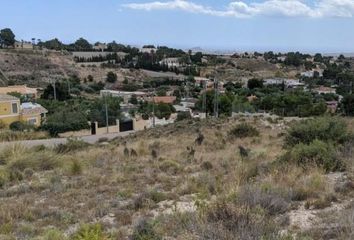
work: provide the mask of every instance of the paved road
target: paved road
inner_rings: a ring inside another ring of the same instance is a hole
[[[36,146],[43,145],[47,147],[51,147],[55,146],[59,144],[64,144],[67,142],[67,138],[50,138],[52,139],[34,140],[28,140],[9,142],[1,142],[0,145],[0,149],[4,148],[5,147],[14,145],[18,144],[23,145],[27,147],[32,147]],[[88,136],[78,137],[78,139],[80,139],[84,141],[85,142],[92,144],[96,143],[100,138],[106,138],[110,140],[116,137],[120,136],[124,137],[129,135],[135,131],[130,131],[128,132],[114,133],[98,135],[94,135]]]

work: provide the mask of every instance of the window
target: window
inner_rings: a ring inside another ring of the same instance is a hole
[[[30,118],[29,120],[28,118],[28,123],[31,124],[35,125],[37,121],[37,119],[35,118]]]
[[[18,107],[17,103],[12,103],[12,113],[16,114],[17,112],[18,114]]]

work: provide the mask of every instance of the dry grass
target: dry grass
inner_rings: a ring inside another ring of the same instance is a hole
[[[53,149],[41,148],[27,149],[20,146],[4,150],[0,155],[0,181],[2,188],[0,192],[0,239],[4,236],[20,239],[30,239],[34,237],[45,239],[66,236],[69,240],[82,224],[100,223],[104,230],[104,236],[114,239],[130,239],[134,230],[140,234],[146,230],[153,237],[140,239],[157,239],[167,237],[174,239],[258,239],[262,237],[270,239],[280,239],[279,230],[288,227],[286,222],[281,216],[297,205],[299,201],[308,202],[309,207],[325,207],[334,191],[326,179],[324,171],[317,167],[305,169],[292,164],[281,164],[277,160],[283,153],[282,129],[265,127],[260,120],[245,120],[261,131],[259,136],[240,139],[230,139],[227,134],[240,120],[225,119],[218,121],[194,122],[188,125],[184,122],[139,133],[130,137],[117,139],[105,146],[86,146],[76,143]],[[248,150],[249,154],[247,158],[241,158],[239,150],[239,145]],[[201,132],[205,136],[201,144],[195,142]],[[48,231],[49,225],[54,230]],[[231,226],[237,226],[234,230]]]
[[[0,133],[0,142],[18,141],[25,140],[45,139],[49,138],[50,137],[48,133],[43,131],[35,131],[25,132],[6,130],[1,130]]]

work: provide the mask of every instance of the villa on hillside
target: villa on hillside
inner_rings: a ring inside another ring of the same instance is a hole
[[[108,50],[108,48],[107,44],[103,43],[98,43],[94,45],[93,48],[94,50],[98,51],[102,51],[102,52],[106,50],[107,48]]]
[[[286,88],[302,88],[306,85],[303,83],[299,81],[301,80],[297,79],[290,79],[276,78],[272,78],[270,79],[266,79],[263,81],[265,86],[274,85],[279,85],[284,84]]]
[[[152,46],[148,46],[148,47],[145,46],[139,50],[143,53],[150,53],[148,54],[153,53],[154,53],[158,50],[156,48]]]
[[[130,92],[126,91],[105,90],[104,90],[101,90],[100,93],[101,97],[106,96],[118,97],[122,98],[124,103],[128,103],[129,101],[133,96],[137,98],[138,101],[143,101],[148,95],[148,93],[139,91]]]
[[[0,94],[0,121],[6,125],[9,126],[11,123],[19,121],[27,122],[36,126],[40,126],[43,119],[48,111],[39,104],[31,103],[24,103],[20,104],[20,99],[13,96],[8,95],[4,94]]]
[[[156,96],[154,97],[149,99],[148,101],[150,102],[159,103],[172,104],[176,101],[176,97],[174,96]]]
[[[32,43],[31,42],[21,41],[16,41],[14,45],[14,48],[17,49],[24,49],[33,50],[34,47]]]
[[[320,94],[336,94],[336,89],[334,88],[322,86],[317,87],[319,88],[315,88],[314,87],[313,92]]]
[[[171,67],[180,67],[180,59],[178,58],[166,58],[162,59],[159,63],[161,65],[166,65],[170,68]]]

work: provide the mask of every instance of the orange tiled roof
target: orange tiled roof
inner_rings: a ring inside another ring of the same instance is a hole
[[[164,103],[171,104],[175,102],[176,101],[176,97],[174,96],[156,96],[158,97],[153,97],[153,101],[156,103]]]

